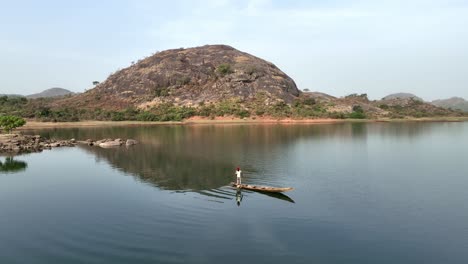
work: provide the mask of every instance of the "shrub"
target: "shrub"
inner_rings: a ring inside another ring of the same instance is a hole
[[[255,115],[260,116],[264,115],[265,114],[265,110],[263,109],[256,109],[255,111]]]
[[[228,64],[222,64],[218,66],[216,70],[219,74],[224,75],[225,75],[233,73],[233,71],[230,65]]]
[[[52,112],[50,108],[48,107],[43,107],[39,108],[36,112],[35,116],[37,117],[35,118],[47,118],[51,116],[52,114]]]
[[[354,119],[362,119],[366,118],[366,114],[365,116],[364,111],[360,105],[354,105],[352,109],[353,109],[353,112],[349,114],[349,116],[347,117]]]
[[[26,122],[23,118],[15,116],[6,115],[4,116],[0,116],[0,128],[2,128],[5,132],[9,133],[10,132],[14,129],[18,127],[20,127],[26,124]]]
[[[280,101],[282,102],[278,102],[272,106],[267,109],[269,114],[276,117],[284,117],[282,116],[290,117],[292,114],[290,106],[286,104],[287,103]]]
[[[314,98],[306,97],[304,98],[298,99],[294,101],[292,109],[292,113],[294,116],[301,117],[322,117],[325,112],[326,114],[326,110],[322,105],[318,104]]]
[[[361,106],[359,105],[354,105],[352,109],[354,113],[355,112],[362,113],[364,112]]]
[[[383,109],[384,110],[390,109],[388,108],[390,107],[386,104],[382,104],[378,106],[380,107],[379,108]]]
[[[50,118],[47,119],[47,121],[60,122],[74,122],[79,121],[79,117],[80,113],[79,113],[78,109],[70,108],[62,108],[64,109],[59,109],[52,112]]]
[[[369,101],[367,94],[360,94],[355,93],[345,96],[346,99],[353,99],[363,101],[361,100],[368,101]]]
[[[112,112],[111,115],[111,121],[124,121],[125,119],[125,117],[124,113],[120,112]]]
[[[123,113],[124,115],[125,120],[136,120],[136,116],[139,114],[139,110],[136,109],[132,107],[129,107],[125,109]]]
[[[11,115],[20,116],[24,116],[24,112],[27,111],[27,105],[28,101],[29,100],[24,97],[15,97],[1,96],[0,99],[0,114]]]
[[[158,87],[154,89],[154,95],[157,97],[164,97],[169,95],[169,92],[167,87]]]
[[[194,108],[190,107],[183,107],[179,110],[181,114],[184,119],[187,118],[191,117],[196,115],[196,110]]]
[[[414,98],[410,98],[410,104],[414,106],[422,105],[425,103],[422,101]]]
[[[179,85],[185,85],[190,83],[191,79],[189,76],[184,76],[182,77],[181,77],[176,80],[176,84]]]
[[[327,115],[331,118],[336,119],[345,119],[346,117],[346,115],[342,112],[332,112]]]
[[[220,116],[231,115],[235,115],[238,110],[241,110],[237,107],[239,107],[236,102],[229,100],[224,100],[226,101],[221,101],[220,103],[216,105],[216,115]]]
[[[240,110],[236,112],[236,116],[240,117],[241,118],[245,118],[250,117],[250,112],[244,109]]]
[[[312,98],[308,97],[310,98],[306,98],[303,100],[303,104],[306,105],[314,105],[316,104],[316,100],[313,98]]]
[[[248,65],[245,69],[245,72],[250,75],[251,75],[257,72],[257,68],[256,67],[252,65]]]
[[[297,117],[315,117],[319,115],[313,110],[314,109],[309,108],[294,108],[293,111],[293,115]]]
[[[348,117],[352,119],[365,119],[366,117],[366,115],[362,112],[354,112],[350,113]]]
[[[211,115],[213,113],[214,109],[214,105],[212,104],[203,104],[198,110],[198,115],[205,117],[207,117]]]
[[[190,107],[182,106],[184,107],[175,106],[172,104],[166,103],[168,104],[161,104],[153,108],[148,111],[141,112],[136,115],[136,120],[143,121],[181,121],[186,118],[193,116],[197,113],[194,108]]]
[[[139,113],[137,116],[137,120],[140,121],[159,121],[159,117],[154,114],[147,111],[146,111]]]

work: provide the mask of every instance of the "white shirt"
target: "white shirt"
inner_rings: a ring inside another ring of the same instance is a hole
[[[238,179],[239,178],[241,177],[241,170],[235,172]]]

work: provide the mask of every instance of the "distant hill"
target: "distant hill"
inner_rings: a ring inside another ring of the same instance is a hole
[[[28,95],[27,94],[26,98],[31,99],[42,98],[59,97],[69,95],[75,94],[74,93],[66,89],[60,88],[50,88],[39,93]]]
[[[401,99],[412,99],[420,101],[424,101],[423,99],[413,94],[409,93],[395,93],[386,96],[381,99],[384,100]]]
[[[431,104],[448,109],[448,108],[460,110],[466,112],[468,112],[468,101],[465,100],[465,99],[458,97],[451,97],[453,98],[445,99],[435,100],[431,102]]]
[[[173,103],[186,106],[195,106],[199,104],[216,103],[228,100],[252,101],[260,93],[267,97],[263,100],[266,104],[279,100],[290,103],[301,94],[294,81],[272,63],[226,45],[206,45],[201,47],[174,49],[159,52],[111,75],[102,83],[82,94],[57,102],[62,106],[69,106],[89,108],[116,109],[125,109],[129,107],[143,108],[155,106],[164,103]]]

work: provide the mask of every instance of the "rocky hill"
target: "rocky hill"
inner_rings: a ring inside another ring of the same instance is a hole
[[[168,50],[156,53],[110,75],[105,81],[84,93],[63,97],[33,99],[19,98],[0,98],[0,113],[13,114],[28,118],[33,118],[45,121],[109,120],[117,121],[128,120],[151,121],[178,121],[193,117],[203,117],[213,119],[217,117],[258,118],[291,118],[295,119],[310,118],[350,118],[354,119],[434,117],[461,116],[465,114],[459,111],[442,108],[425,102],[415,95],[402,93],[390,95],[380,100],[370,101],[366,94],[354,94],[339,98],[320,92],[300,92],[292,79],[270,62],[225,45],[208,45],[194,48]],[[41,96],[51,95],[43,92]]]
[[[445,99],[435,100],[430,103],[432,104],[439,107],[461,110],[461,111],[468,112],[468,101],[465,100],[465,99],[458,97],[451,97],[453,98]]]
[[[66,89],[60,88],[49,88],[51,89],[47,89],[39,93],[28,95],[27,94],[26,98],[31,99],[42,98],[46,98],[59,97],[69,95],[75,94],[74,93]]]
[[[111,75],[103,82],[87,92],[69,99],[58,102],[59,105],[65,105],[90,108],[97,107],[105,109],[123,109],[127,107],[135,107],[139,109],[148,109],[158,104],[167,102],[182,106],[193,106],[236,98],[242,101],[254,100],[258,93],[265,95],[265,103],[280,101],[290,103],[301,94],[293,80],[273,64],[267,61],[225,45],[208,45],[200,47],[181,49],[175,49],[159,52]]]
[[[419,101],[423,101],[423,99],[413,94],[409,93],[395,93],[386,96],[382,98],[382,100],[386,100],[401,99],[414,99]]]
[[[402,97],[398,96],[388,96],[381,100],[369,100],[366,94],[353,94],[338,98],[319,92],[305,92],[301,95],[299,100],[305,100],[302,98],[309,98],[313,100],[313,108],[322,110],[328,114],[323,117],[329,116],[337,118],[364,118],[395,118],[424,117],[461,116],[460,112],[442,108],[419,100],[417,96]],[[316,116],[318,113],[314,113]]]

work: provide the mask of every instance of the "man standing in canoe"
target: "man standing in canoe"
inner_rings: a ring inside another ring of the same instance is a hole
[[[235,172],[237,180],[236,182],[237,186],[241,185],[241,176],[242,172],[239,167],[237,167],[236,172]]]

